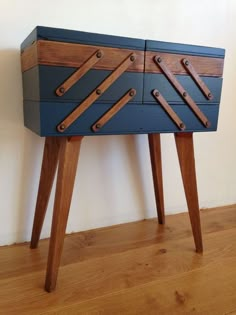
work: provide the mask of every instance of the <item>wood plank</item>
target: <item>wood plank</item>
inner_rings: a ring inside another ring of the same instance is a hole
[[[235,265],[236,261],[235,257],[222,260],[220,262],[207,266],[201,270],[195,270],[191,272],[182,274],[173,278],[169,278],[165,281],[154,281],[150,283],[104,296],[80,303],[73,304],[67,307],[60,308],[44,313],[50,315],[54,314],[61,315],[68,314],[72,315],[79,314],[130,314],[167,314],[196,314],[200,315],[207,314],[216,315],[235,314],[236,298],[236,270]],[[224,272],[222,272],[222,266],[224,266]]]
[[[181,213],[179,214],[166,216],[166,222],[165,226],[157,225],[156,218],[152,219],[108,227],[70,234],[65,239],[64,249],[61,262],[61,266],[94,259],[139,248],[163,242],[171,241],[178,239],[192,238],[192,234],[187,213]],[[48,239],[40,240],[40,246],[33,251],[29,250],[28,243],[0,247],[0,279],[5,279],[10,277],[23,276],[30,272],[44,271],[46,265],[48,250]],[[201,211],[202,223],[202,228],[204,235],[221,230],[236,228],[236,205],[226,206],[227,207],[214,208]]]
[[[22,67],[22,72],[28,70],[37,64],[76,67],[80,67],[96,50],[101,49],[104,51],[104,57],[92,68],[96,69],[111,70],[117,67],[121,61],[127,57],[130,53],[134,52],[137,56],[136,60],[128,69],[128,71],[144,72],[144,51],[113,48],[100,46],[84,45],[51,41],[39,40],[24,50],[21,55]],[[207,76],[212,76],[221,77],[223,73],[224,58],[215,58],[196,56],[164,53],[162,52],[153,52],[147,51],[145,54],[145,72],[152,73],[162,73],[153,60],[154,56],[159,55],[165,62],[170,69],[175,74],[189,74],[181,62],[182,59],[187,58],[194,67],[198,75]]]
[[[24,50],[21,56],[22,62],[22,72],[26,71],[35,66],[35,58],[38,64],[45,65],[58,66],[79,67],[90,57],[98,50],[101,49],[105,55],[103,57],[92,69],[113,70],[119,66],[119,64],[131,54],[134,53],[136,57],[135,61],[130,65],[127,71],[144,72],[144,51],[124,49],[87,45],[60,42],[43,40],[39,40],[36,44],[37,50],[35,49],[35,45],[30,46]],[[33,56],[29,59],[27,59],[28,56]],[[36,52],[38,52],[38,57],[36,56]]]
[[[172,314],[175,309],[179,313],[195,309],[198,314],[221,314],[213,311],[222,311],[222,307],[227,307],[228,312],[236,308],[236,246],[235,241],[236,229],[228,229],[206,234],[206,248],[203,256],[195,254],[191,249],[192,245],[190,238],[165,242],[99,258],[62,267],[60,280],[57,291],[52,294],[45,293],[42,289],[43,282],[42,280],[43,272],[31,272],[23,276],[11,277],[0,281],[0,310],[4,310],[6,314],[55,314],[79,314],[93,314],[93,312],[101,314],[129,314],[144,314],[142,310],[146,309],[146,313],[156,310],[162,314]]]
[[[223,71],[224,59],[219,58],[215,58],[196,56],[186,55],[174,54],[159,52],[155,52],[145,51],[145,72],[152,73],[162,73],[161,69],[156,65],[153,59],[156,56],[160,56],[172,73],[177,74],[189,74],[185,68],[182,63],[182,59],[188,59],[194,68],[198,75],[205,76],[211,76],[220,77],[223,75]]]

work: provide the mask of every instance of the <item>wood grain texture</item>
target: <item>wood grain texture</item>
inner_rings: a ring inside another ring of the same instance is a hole
[[[236,246],[235,242],[236,234],[236,205],[226,207],[207,210],[202,211],[203,223],[203,231],[205,235],[205,248],[204,255],[198,255],[192,251],[192,244],[191,233],[189,229],[188,215],[184,213],[165,217],[167,221],[166,227],[157,226],[155,220],[148,220],[74,234],[66,237],[61,276],[57,291],[52,294],[48,294],[42,290],[44,269],[47,250],[48,240],[41,241],[42,246],[33,251],[28,250],[28,244],[0,247],[0,315],[22,314],[27,315],[48,314],[66,315],[79,314],[168,314],[204,314],[219,315],[233,313],[236,309]]]
[[[81,142],[83,137],[80,138],[75,141],[71,141],[66,137],[61,137],[60,141],[59,162],[58,171],[57,183],[55,196],[53,216],[51,233],[47,269],[46,280],[45,285],[45,289],[49,292],[55,289],[62,250],[63,248],[64,238],[70,206],[73,190],[75,177],[76,173],[77,165]]]
[[[117,68],[113,70],[107,78],[93,90],[89,96],[82,101],[64,120],[57,126],[57,130],[60,132],[64,132],[67,128],[87,110],[100,96],[125,72],[129,66],[129,65],[133,63],[136,57],[135,54],[130,54],[123,60]]]
[[[61,262],[61,266],[107,257],[106,256],[133,250],[138,248],[151,246],[157,243],[161,245],[166,242],[171,242],[177,239],[179,240],[188,238],[192,239],[192,234],[188,216],[185,212],[175,215],[168,215],[165,226],[156,224],[156,218],[147,220],[123,224],[71,234],[66,236]],[[19,244],[15,246],[6,246],[0,247],[0,279],[14,278],[20,275],[23,277],[29,273],[36,273],[45,270],[48,252],[48,239],[40,240],[40,246],[33,251],[29,251],[28,244]],[[224,230],[236,228],[236,205],[222,207],[201,211],[203,234],[215,233],[219,230]],[[193,251],[191,244],[187,250]],[[43,285],[43,276],[41,282],[41,289]]]
[[[149,144],[150,156],[151,160],[152,172],[154,187],[155,197],[159,224],[163,224],[165,223],[164,202],[163,187],[162,170],[162,166],[161,147],[161,143],[160,134],[149,134],[148,136]]]
[[[97,131],[101,129],[104,125],[126,105],[136,94],[136,90],[134,89],[130,89],[125,95],[108,110],[92,127],[92,130],[96,132]]]
[[[154,57],[158,55],[163,59],[170,70],[172,72],[175,74],[188,74],[187,70],[186,70],[181,61],[181,60],[185,58],[189,60],[198,74],[204,76],[209,76],[222,77],[223,71],[224,59],[218,58],[213,58],[197,56],[186,55],[176,54],[172,54],[159,52],[155,52],[145,51],[145,72],[152,73],[162,73],[153,60]]]
[[[179,94],[182,97],[183,101],[187,103],[187,104],[202,123],[205,127],[210,127],[210,123],[208,119],[200,109],[199,107],[192,98],[189,94],[184,88],[176,77],[169,68],[166,63],[162,59],[159,55],[155,58],[155,62],[157,65],[162,71],[166,77]]]
[[[201,230],[200,218],[198,198],[197,186],[195,166],[194,150],[193,139],[193,133],[175,133],[175,139],[176,145],[179,161],[183,183],[186,197],[192,230],[196,248],[196,251],[200,253],[203,251],[202,237]]]
[[[94,54],[89,57],[76,71],[61,84],[55,91],[58,96],[62,96],[63,95],[79,80],[98,62],[100,61],[104,54],[102,50],[97,50]]]
[[[168,103],[166,100],[157,89],[156,89],[152,91],[152,94],[157,101],[162,107],[172,120],[178,127],[181,131],[182,130],[186,129],[186,127],[182,120],[179,117]]]
[[[58,162],[58,155],[60,146],[60,142],[58,138],[54,137],[47,137],[45,141],[43,156],[39,185],[36,206],[33,226],[32,233],[31,242],[30,246],[32,249],[37,247],[41,232],[49,200],[54,179]]]
[[[144,72],[144,51],[105,47],[101,46],[84,45],[71,43],[58,42],[54,41],[38,40],[35,45],[27,48],[23,52],[21,56],[22,60],[22,72],[26,71],[35,66],[35,58],[38,64],[45,65],[58,66],[79,67],[95,52],[100,49],[104,52],[104,57],[92,69],[112,70],[119,66],[120,63],[132,53],[134,53],[137,57],[134,63],[131,64],[127,70],[127,71]],[[26,58],[31,55],[30,59]]]
[[[207,86],[203,81],[198,74],[195,69],[189,61],[188,59],[184,58],[183,60],[182,58],[182,63],[186,70],[190,75],[207,99],[213,99],[213,95],[210,90],[209,90]]]

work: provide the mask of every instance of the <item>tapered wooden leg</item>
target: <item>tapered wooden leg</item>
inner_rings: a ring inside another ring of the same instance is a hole
[[[58,161],[59,143],[58,138],[54,137],[47,137],[45,141],[43,157],[38,193],[35,212],[31,241],[30,247],[33,249],[37,247],[41,232],[45,216],[50,195],[54,179]]]
[[[61,143],[60,145],[59,160],[57,183],[55,197],[53,217],[49,250],[47,270],[45,286],[46,291],[50,292],[55,289],[62,250],[63,248],[64,238],[67,222],[72,195],[78,159],[82,137],[76,137],[75,140],[64,137],[60,139]]]
[[[180,166],[183,182],[186,197],[190,219],[196,248],[196,252],[203,252],[202,236],[201,232],[200,215],[199,208],[197,187],[195,167],[194,151],[193,140],[193,133],[179,133],[175,134],[175,138],[177,150]]]
[[[157,209],[158,219],[159,224],[164,224],[165,222],[164,204],[163,189],[162,170],[161,149],[160,134],[149,134],[148,136],[150,152],[151,161],[153,178],[155,195]]]

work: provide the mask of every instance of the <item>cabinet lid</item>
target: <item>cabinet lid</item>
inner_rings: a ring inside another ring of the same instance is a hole
[[[225,54],[225,50],[220,48],[216,48],[201,46],[185,44],[175,43],[166,42],[150,40],[146,40],[146,51],[156,51],[169,53],[178,54],[191,55],[202,56],[220,58],[224,58]]]
[[[49,27],[37,26],[31,33],[23,42],[21,45],[21,50],[24,50],[28,46],[32,44],[32,42],[39,40],[45,40],[65,42],[72,43],[76,43],[88,45],[101,46],[117,48],[131,49],[136,50],[145,50],[145,40],[140,39],[117,36],[100,34],[64,29],[54,28]]]

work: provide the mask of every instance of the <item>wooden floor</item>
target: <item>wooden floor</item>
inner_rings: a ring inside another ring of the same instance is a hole
[[[165,227],[159,226],[155,220],[149,220],[80,233],[67,236],[59,276],[57,290],[51,294],[43,291],[48,245],[48,240],[41,241],[38,249],[30,250],[28,244],[18,245],[0,248],[0,314],[8,315],[13,314],[49,314],[66,315],[75,314],[169,314],[195,314],[208,315],[236,314],[236,205],[201,211],[204,245],[204,255],[195,253],[189,221],[187,214],[168,216]]]

